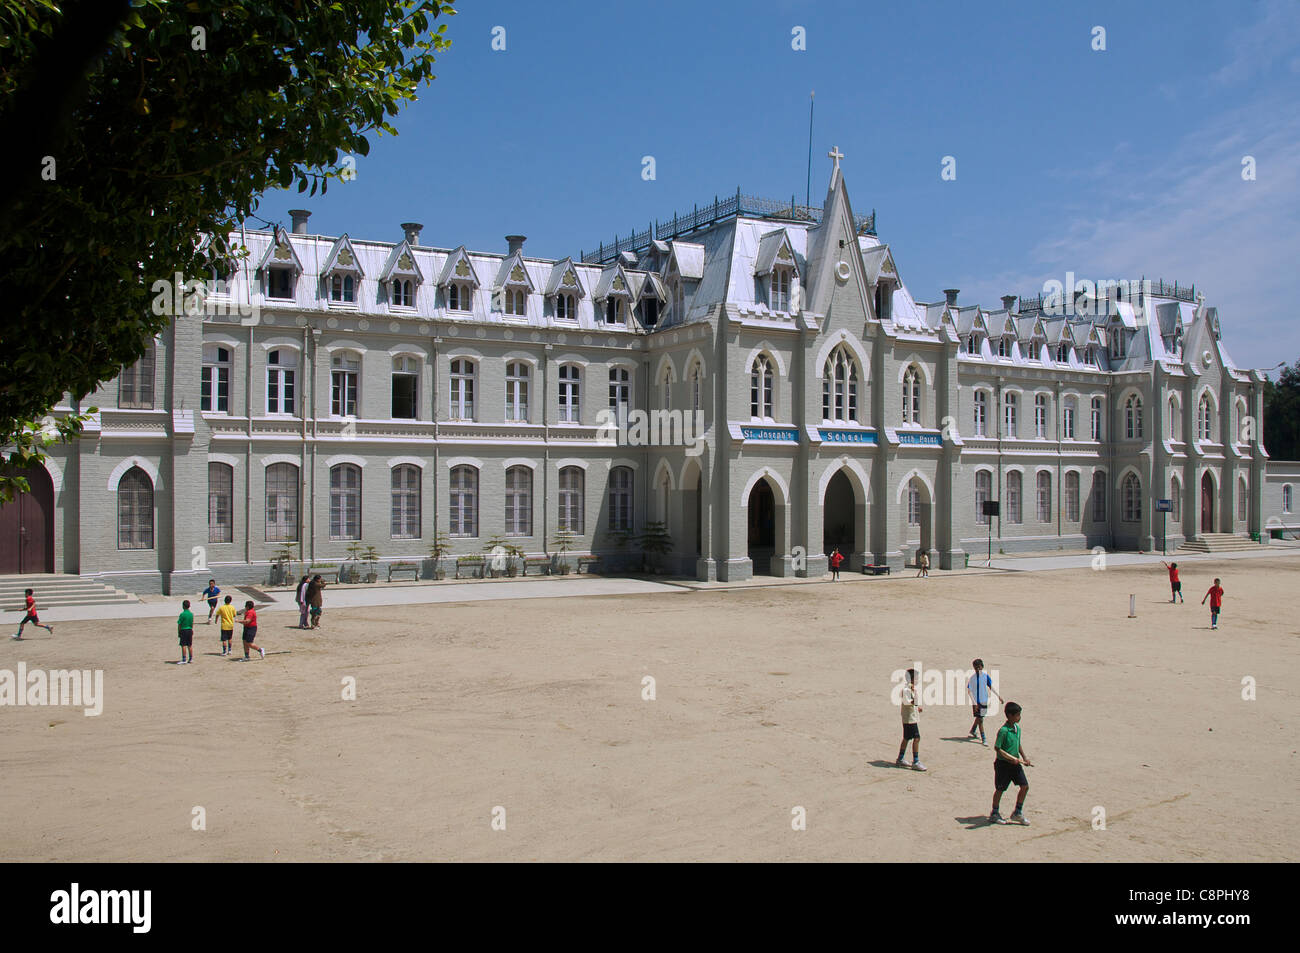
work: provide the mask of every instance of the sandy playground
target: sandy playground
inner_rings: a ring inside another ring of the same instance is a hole
[[[68,622],[0,646],[0,669],[104,669],[103,714],[92,718],[70,707],[0,707],[0,860],[82,861],[466,860],[1293,861],[1300,857],[1296,820],[1299,557],[1184,564],[1185,605],[1170,606],[1164,571],[1146,567],[860,579],[776,588],[327,610],[323,630],[300,632],[295,611],[262,610],[259,638],[269,657],[244,664],[220,658],[217,626],[196,625],[195,665],[179,666],[173,623],[167,620]],[[977,654],[997,673],[1004,696],[1023,705],[1024,746],[1031,758],[1028,828],[987,826],[993,776],[991,749],[966,741],[970,707],[927,704],[921,717],[923,774],[893,767],[901,732],[890,676],[919,660],[925,668],[964,669]],[[1224,578],[1224,616],[1216,633],[1199,601],[1214,574]],[[1257,700],[1242,700],[1245,676],[1257,679]],[[795,806],[806,811],[806,830],[791,829]],[[643,700],[643,677],[655,679],[655,700]],[[347,677],[356,678],[356,701],[342,699]],[[1137,594],[1138,619],[1127,619],[1130,592]],[[1106,830],[1092,827],[1097,807],[1105,810]],[[496,807],[504,808],[505,830],[492,826]]]

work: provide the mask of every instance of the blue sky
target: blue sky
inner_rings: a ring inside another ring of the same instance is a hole
[[[294,193],[269,193],[258,214],[288,226],[288,208],[309,208],[312,232],[396,241],[401,221],[422,221],[424,243],[504,252],[506,233],[526,234],[532,255],[563,257],[733,191],[803,200],[807,168],[809,91],[817,91],[812,168],[813,204],[825,196],[832,144],[845,154],[842,167],[855,213],[877,210],[880,238],[891,245],[904,281],[919,300],[938,300],[944,287],[962,288],[960,302],[996,307],[1000,294],[1035,294],[1048,279],[1158,277],[1196,285],[1219,310],[1229,351],[1240,365],[1265,367],[1300,358],[1300,323],[1293,315],[1300,232],[1300,1],[1278,0],[1226,2],[950,3],[869,4],[849,2],[465,3],[447,23],[453,46],[438,59],[437,78],[396,121],[399,137],[373,137],[370,156],[357,159],[357,177],[309,200]],[[642,156],[655,157],[655,180],[642,179]],[[956,179],[940,178],[944,156],[956,159]],[[492,50],[493,28],[505,27],[505,51]],[[791,49],[794,27],[805,28],[806,50]],[[1256,179],[1241,178],[1245,156],[1255,158]],[[1105,51],[1091,49],[1096,26],[1105,28]]]

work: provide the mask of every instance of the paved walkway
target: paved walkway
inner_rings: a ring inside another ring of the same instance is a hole
[[[768,588],[830,584],[830,574],[820,579],[761,577],[737,583],[588,576],[544,577],[529,579],[402,583],[390,585],[329,586],[326,596],[326,609],[545,598]],[[1098,557],[1089,551],[1061,554],[994,556],[991,567],[972,557],[970,568],[950,571],[932,570],[930,579],[1009,572],[1034,572],[1089,568]],[[52,623],[108,619],[175,618],[182,595],[173,597],[144,596],[139,604],[47,608],[41,612],[42,621]],[[1276,541],[1260,550],[1228,553],[1167,555],[1126,552],[1104,553],[1106,568],[1140,565],[1158,566],[1163,560],[1184,563],[1300,556],[1300,542]],[[878,585],[915,578],[916,569],[910,567],[890,576],[868,576],[846,572],[840,577],[843,583]],[[260,587],[255,591],[270,596],[272,608],[294,610],[293,589]],[[17,626],[22,612],[0,611],[0,625]],[[202,625],[204,603],[190,596],[197,622]],[[242,591],[236,585],[227,590],[233,594]],[[251,595],[235,599],[238,606]],[[37,638],[47,634],[36,629]]]

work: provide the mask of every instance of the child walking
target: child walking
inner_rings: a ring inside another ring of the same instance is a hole
[[[839,552],[838,547],[834,548],[830,557],[830,565],[833,581],[839,580],[840,567],[844,559],[843,555]]]
[[[1168,571],[1171,588],[1171,605],[1176,600],[1180,603],[1184,601],[1182,596],[1181,585],[1177,563],[1168,563],[1161,561]]]
[[[227,657],[233,650],[233,631],[237,615],[237,611],[233,605],[231,595],[226,595],[223,603],[218,609],[216,614],[220,624],[221,631],[220,635],[222,648],[221,655]]]
[[[319,574],[314,576],[309,585],[307,596],[310,613],[312,629],[319,628],[321,615],[323,610],[323,590],[326,584]]]
[[[1022,709],[1016,702],[1008,702],[1004,707],[1006,722],[999,730],[995,742],[995,786],[989,823],[994,824],[1014,823],[1026,826],[1030,824],[1023,814],[1023,807],[1028,789],[1028,782],[1022,767],[1033,766],[1021,744],[1020,722]],[[1003,793],[1013,781],[1018,787],[1016,805],[1009,819],[1004,819],[999,812],[999,805]]]
[[[193,662],[192,648],[194,617],[190,608],[191,604],[189,600],[183,600],[182,609],[177,619],[178,635],[181,653],[181,658],[178,664],[188,664]]]
[[[257,650],[264,659],[266,651],[256,645],[255,641],[257,630],[257,616],[254,604],[251,600],[246,602],[242,620],[243,628],[242,636],[244,656],[246,662],[250,657],[250,649]]]
[[[917,577],[928,578],[930,562],[928,552],[922,550],[918,553],[917,560],[917,564],[918,568]]]
[[[221,591],[216,585],[214,579],[209,579],[207,587],[201,592],[201,596],[207,599],[209,609],[209,613],[206,624],[211,624],[215,613],[218,607],[218,597]]]
[[[919,761],[919,744],[920,736],[918,715],[922,710],[915,689],[916,671],[910,668],[907,672],[907,683],[902,690],[900,709],[902,720],[903,734],[896,765],[905,766],[905,752],[908,741],[912,740],[912,770],[927,771],[926,767]]]
[[[988,710],[988,701],[990,694],[1002,701],[1002,699],[994,689],[991,677],[985,672],[982,659],[975,659],[972,663],[974,673],[967,683],[968,696],[972,704],[973,722],[968,735],[973,740],[978,729],[981,744],[987,746],[984,724],[984,720]]]
[[[25,615],[21,621],[17,632],[11,637],[15,640],[22,640],[22,633],[25,626],[30,622],[35,627],[45,628],[52,635],[54,627],[39,622],[33,588],[25,588]]]
[[[1216,577],[1212,585],[1203,598],[1202,603],[1203,606],[1208,598],[1210,602],[1211,620],[1211,629],[1217,629],[1217,620],[1220,613],[1224,591],[1220,584],[1221,580]]]

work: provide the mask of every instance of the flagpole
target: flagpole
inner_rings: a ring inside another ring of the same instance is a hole
[[[806,205],[810,205],[811,160],[813,124],[813,118],[815,95],[815,90],[810,91],[810,113],[809,136],[808,159],[806,189]]]

